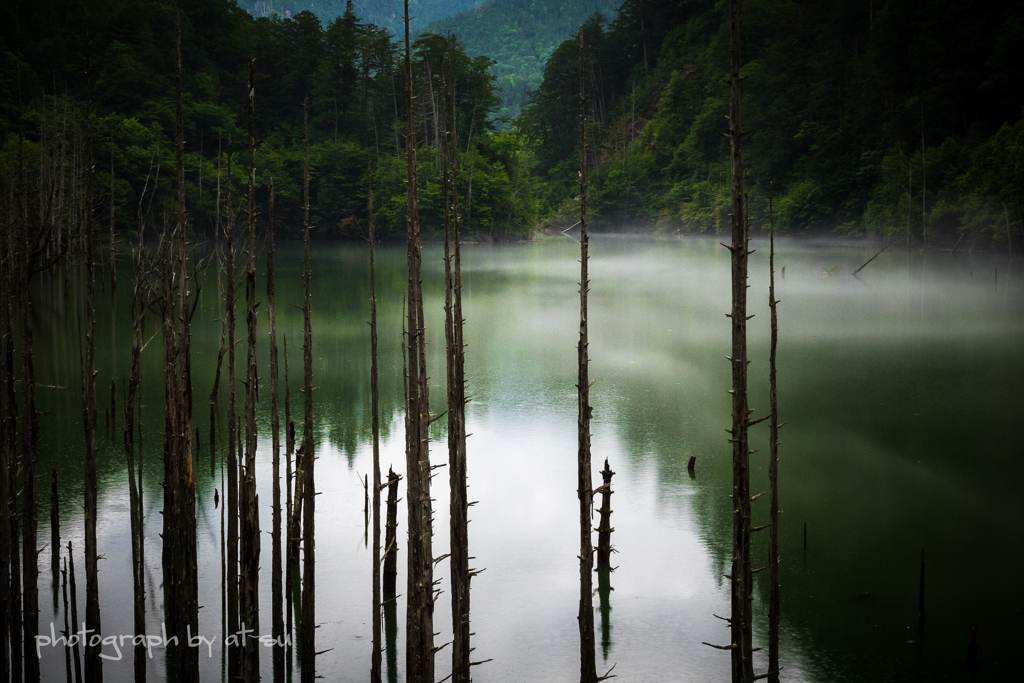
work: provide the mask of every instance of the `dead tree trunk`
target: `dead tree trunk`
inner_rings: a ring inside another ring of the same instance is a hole
[[[588,313],[587,309],[589,285],[588,266],[587,193],[586,100],[584,89],[584,61],[582,31],[580,37],[580,73],[579,78],[580,126],[580,176],[581,228],[580,314],[578,352],[578,496],[580,507],[580,596],[578,616],[580,639],[580,683],[595,683],[598,679],[596,671],[592,576],[593,571],[592,512],[593,490],[591,476],[590,421],[592,410],[589,400]]]
[[[385,602],[394,600],[396,596],[397,568],[397,556],[398,552],[397,539],[397,530],[398,522],[397,518],[398,486],[401,478],[389,466],[388,481],[387,515],[385,527],[385,547],[383,565],[382,591]]]
[[[286,632],[292,635],[293,614],[292,605],[294,570],[297,563],[297,550],[292,554],[293,545],[297,545],[297,530],[292,526],[293,508],[292,482],[293,476],[292,456],[294,452],[295,436],[295,427],[290,418],[290,404],[289,371],[287,344],[287,335],[283,333],[283,347],[285,378],[285,399],[284,403],[286,438],[286,457],[285,461],[286,471],[285,479],[286,501],[284,525],[285,563],[285,582],[284,587]]]
[[[596,491],[601,493],[602,499],[600,510],[600,518],[598,530],[598,539],[597,556],[598,570],[610,569],[610,557],[613,550],[611,543],[611,534],[614,529],[610,526],[610,516],[612,511],[610,507],[611,493],[612,495],[611,481],[615,472],[611,470],[606,457],[604,468],[601,472],[603,483]]]
[[[85,364],[83,370],[83,422],[85,431],[84,503],[85,533],[86,615],[86,627],[96,633],[102,633],[98,589],[98,555],[96,533],[97,501],[96,387],[95,378],[95,304],[93,231],[92,218],[92,134],[91,81],[88,49],[86,70],[89,94],[87,98],[85,159],[86,169],[85,206],[86,306],[86,335]],[[102,662],[100,658],[101,648],[87,643],[85,653],[85,675],[88,683],[102,683]],[[26,571],[26,588],[29,579]],[[26,643],[28,635],[26,623]]]
[[[731,441],[733,448],[733,546],[731,570],[731,635],[732,683],[753,683],[752,646],[752,572],[750,560],[750,489],[748,429],[749,413],[747,391],[746,302],[748,247],[742,154],[742,130],[740,116],[739,0],[730,0],[730,99],[729,134],[731,150],[732,212],[731,270],[732,274],[732,310],[730,314],[732,326],[732,418]]]
[[[234,212],[233,195],[231,142],[229,137],[227,156],[227,186],[226,193],[227,215],[225,223],[226,247],[226,291],[225,295],[228,347],[228,449],[226,502],[227,530],[227,631],[229,636],[237,633],[239,628],[238,567],[238,466],[236,441],[238,437],[235,402],[235,299],[236,287],[235,283]],[[228,681],[235,681],[239,675],[239,651],[237,647],[227,647]]]
[[[380,494],[381,486],[379,442],[379,398],[378,375],[376,291],[375,284],[374,231],[372,166],[368,160],[367,168],[368,186],[369,257],[370,263],[370,321],[371,367],[370,377],[371,393],[371,420],[373,459],[373,536],[374,542],[372,560],[372,608],[373,612],[372,631],[371,683],[381,683],[381,611],[380,562],[381,557],[380,512]]]
[[[253,71],[254,60],[250,58],[248,65],[248,104],[249,172],[247,221],[246,313],[247,331],[245,422],[245,459],[241,481],[240,586],[240,608],[242,623],[255,634],[259,634],[259,606],[258,583],[260,540],[258,505],[255,476],[257,439],[256,414],[257,389],[255,271],[255,232],[256,210],[255,194],[256,152],[254,114],[254,94]],[[243,636],[241,646],[241,676],[244,681],[255,683],[259,680],[259,640]]]
[[[76,578],[73,560],[73,547],[70,541],[67,546],[68,554],[68,567],[70,579],[71,615],[73,624],[80,624],[78,620]],[[82,683],[83,679],[81,660],[81,655],[79,642],[75,641],[72,652],[75,678],[76,683]]]
[[[132,318],[133,337],[131,362],[127,396],[125,402],[125,421],[124,442],[127,459],[132,546],[134,635],[146,634],[145,611],[145,582],[143,557],[144,523],[141,495],[141,480],[136,485],[136,475],[141,478],[142,444],[141,435],[139,439],[139,467],[136,471],[135,457],[135,423],[137,414],[141,430],[141,355],[143,344],[143,325],[145,306],[142,300],[143,275],[141,269],[143,249],[141,233],[139,249],[135,259],[133,279]],[[144,683],[146,676],[146,651],[145,644],[135,644],[134,657],[135,683]]]
[[[470,683],[470,642],[470,584],[472,574],[469,567],[467,470],[465,406],[465,366],[461,290],[461,261],[456,159],[457,139],[455,124],[455,87],[451,80],[451,68],[446,66],[448,78],[442,77],[442,97],[452,105],[444,118],[450,120],[450,130],[445,132],[443,148],[443,169],[445,242],[446,318],[449,471],[450,479],[450,552],[453,633],[452,676],[453,683]]]
[[[773,199],[770,193],[769,198],[770,232],[770,263],[769,302],[771,318],[769,371],[770,387],[770,450],[769,473],[770,497],[769,555],[768,562],[770,576],[769,595],[769,647],[768,678],[769,683],[779,683],[779,629],[780,611],[778,537],[779,511],[778,494],[778,433],[779,429],[776,370],[776,364],[778,333],[777,306],[778,302],[775,297],[774,244],[774,224]]]
[[[53,593],[53,604],[55,614],[59,606],[58,601],[58,593],[60,577],[59,573],[60,567],[60,520],[57,470],[53,468],[51,477],[50,508],[51,552],[51,573]]]
[[[312,347],[312,335],[310,317],[311,298],[310,291],[311,268],[310,259],[308,115],[307,104],[304,100],[304,209],[303,325],[304,329],[303,360],[304,364],[304,421],[303,425],[305,448],[302,476],[304,501],[303,523],[302,656],[301,683],[315,683],[315,552],[314,519],[315,487],[314,470],[315,456],[313,422]]]
[[[60,570],[62,581],[63,611],[64,623],[64,628],[63,633],[66,637],[70,637],[68,596],[67,587],[67,566],[65,560],[64,568]],[[65,642],[64,650],[65,652],[65,659],[66,679],[67,683],[72,683],[73,679],[72,674],[71,651],[70,645]]]
[[[282,579],[281,521],[280,457],[280,427],[278,397],[278,357],[276,327],[274,275],[274,183],[271,177],[269,190],[267,274],[267,287],[270,351],[271,403],[273,501],[272,526],[272,635],[279,643],[284,634]],[[275,682],[283,681],[285,673],[285,653],[283,647],[273,647],[273,678]]]
[[[176,337],[174,363],[168,365],[178,394],[173,404],[174,431],[171,452],[173,462],[172,477],[166,484],[174,490],[171,508],[173,527],[171,577],[171,590],[175,614],[172,622],[182,643],[176,647],[177,669],[180,682],[189,683],[199,680],[198,648],[188,646],[188,633],[198,633],[198,584],[193,447],[190,333],[189,277],[187,261],[187,220],[185,210],[184,125],[181,50],[180,3],[175,1],[176,72],[176,114],[177,218],[176,223],[177,241],[175,311],[178,320],[172,320],[172,328],[165,331]]]
[[[432,683],[434,674],[433,614],[434,600],[432,541],[432,508],[430,494],[431,470],[428,447],[430,417],[427,380],[421,266],[422,262],[417,187],[416,148],[413,108],[413,89],[408,4],[405,0],[406,135],[406,200],[408,291],[408,366],[406,382],[408,389],[406,409],[407,499],[409,527],[407,603],[406,676],[408,683]]]
[[[12,536],[12,521],[17,518],[13,492],[17,489],[11,486],[11,472],[17,470],[15,386],[13,362],[13,297],[9,296],[0,304],[0,385],[0,554],[5,560],[0,563],[0,680],[6,681],[11,679],[11,663],[8,646],[14,648],[11,625],[14,607],[11,585],[11,573],[17,573],[17,552],[11,547],[17,545],[16,527]],[[3,222],[3,233],[0,237],[0,263],[4,264],[0,278],[0,283],[8,293],[14,291],[12,277],[13,263],[11,238],[14,221],[9,218]]]

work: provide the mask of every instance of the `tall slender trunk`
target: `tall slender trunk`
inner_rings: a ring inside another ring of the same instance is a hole
[[[285,442],[286,454],[285,462],[286,472],[285,477],[286,501],[284,525],[285,563],[285,585],[284,583],[286,633],[293,635],[293,612],[292,607],[293,585],[293,572],[297,558],[297,550],[293,561],[292,549],[293,543],[292,511],[293,507],[292,483],[293,475],[292,458],[294,450],[295,434],[295,427],[290,418],[290,398],[288,352],[287,347],[287,335],[283,333],[283,346],[285,381],[285,398],[284,405],[286,438]]]
[[[371,367],[370,377],[371,389],[371,419],[374,481],[373,486],[373,535],[374,541],[372,561],[372,608],[373,612],[372,631],[371,683],[381,683],[381,635],[380,558],[381,554],[380,521],[380,492],[381,486],[379,440],[379,402],[377,336],[377,324],[374,247],[375,237],[374,231],[372,167],[368,157],[367,170],[369,187],[368,195],[369,248],[370,270],[370,321]]]
[[[282,579],[280,459],[280,427],[278,398],[279,384],[278,372],[279,368],[276,329],[274,271],[274,206],[275,192],[272,177],[269,186],[269,203],[267,237],[268,244],[267,261],[267,288],[270,354],[272,446],[273,460],[272,563],[272,635],[279,643],[284,634]],[[273,650],[273,678],[276,683],[284,680],[285,668],[284,649],[277,645]]]
[[[776,364],[778,333],[777,306],[778,302],[775,297],[774,244],[774,222],[773,199],[770,193],[769,198],[770,232],[770,262],[769,303],[771,316],[769,373],[770,391],[770,450],[769,471],[770,493],[770,515],[768,563],[770,576],[769,593],[769,648],[768,679],[769,683],[779,683],[779,631],[780,611],[778,537],[779,511],[778,494],[778,433],[779,429],[776,370]]]
[[[60,577],[60,519],[57,469],[53,468],[52,472],[50,498],[51,561],[51,572],[53,604],[55,615],[59,606],[59,594],[58,596]]]
[[[582,31],[580,37],[579,97],[580,107],[580,178],[581,226],[580,314],[578,352],[578,495],[580,507],[580,596],[578,616],[580,639],[580,683],[595,683],[598,677],[596,671],[592,576],[593,568],[592,519],[593,493],[591,467],[590,421],[592,409],[589,399],[588,306],[589,279],[588,272],[587,187],[586,99],[584,91],[584,59]]]
[[[304,338],[303,351],[304,377],[304,419],[303,428],[305,445],[302,468],[304,505],[303,516],[302,649],[301,683],[315,683],[315,598],[314,475],[315,452],[313,427],[312,336],[310,317],[311,298],[310,291],[311,268],[310,257],[308,121],[308,108],[304,100],[304,166],[303,171],[304,205],[303,209],[304,221],[303,315]]]
[[[753,679],[752,648],[752,571],[750,561],[750,487],[748,434],[749,414],[747,391],[746,301],[748,248],[748,228],[745,218],[742,143],[743,132],[740,117],[740,79],[739,0],[730,0],[730,98],[729,133],[731,150],[732,214],[731,270],[732,274],[732,309],[730,314],[732,326],[732,418],[731,441],[733,448],[733,481],[732,494],[733,516],[733,545],[731,575],[731,635],[732,679],[734,683],[751,683]]]
[[[470,642],[470,588],[471,574],[469,566],[465,402],[464,342],[461,297],[461,265],[456,161],[457,137],[455,125],[456,97],[450,66],[442,77],[442,98],[450,103],[449,111],[444,113],[445,124],[451,123],[442,140],[445,244],[445,280],[446,288],[445,311],[447,362],[449,476],[450,482],[450,550],[452,618],[453,626],[452,679],[454,683],[470,683]]]
[[[67,546],[68,554],[68,567],[70,579],[71,616],[73,624],[80,624],[78,617],[76,576],[74,568],[73,557],[73,547],[70,541]],[[82,664],[82,660],[79,642],[76,640],[73,646],[72,654],[75,679],[76,683],[82,683],[83,679]]]
[[[11,573],[17,573],[16,555],[11,546],[17,544],[17,534],[12,535],[13,506],[16,487],[11,487],[11,471],[16,468],[16,443],[15,386],[13,362],[13,332],[12,327],[13,297],[7,296],[0,304],[0,557],[6,558],[0,564],[0,681],[10,680],[11,666],[8,647],[12,636],[11,623],[14,606],[11,587]],[[10,213],[2,218],[3,231],[0,235],[0,262],[3,266],[0,276],[0,283],[7,292],[13,292],[12,272],[14,260],[11,255],[11,235],[14,222]]]
[[[387,513],[385,527],[385,546],[383,565],[382,591],[385,602],[393,602],[396,597],[397,569],[397,556],[398,552],[397,535],[398,518],[397,517],[398,487],[401,477],[389,467],[388,480],[387,484],[388,492],[386,507]]]
[[[29,291],[29,248],[28,225],[23,213],[22,233],[24,265],[21,269],[21,317],[24,405],[22,449],[22,464],[24,471],[22,490],[22,582],[23,587],[21,623],[22,644],[23,650],[18,664],[23,664],[25,681],[39,681],[39,664],[35,646],[35,637],[38,633],[38,589],[37,535],[38,517],[36,486],[36,468],[38,441],[38,424],[35,401],[33,334],[31,322],[31,303]],[[93,431],[93,445],[95,448],[95,435]],[[86,514],[88,532],[88,506]]]
[[[67,564],[65,560],[64,568],[60,570],[62,579],[63,612],[64,622],[64,628],[63,632],[66,637],[70,635],[69,614],[67,584]],[[71,647],[65,642],[64,651],[65,649],[65,661],[66,679],[67,683],[72,683],[73,679],[73,675],[71,659]]]
[[[602,485],[598,490],[601,494],[602,501],[600,509],[600,518],[598,530],[598,536],[597,559],[599,571],[610,569],[610,558],[613,551],[611,544],[611,534],[613,530],[610,523],[610,516],[612,511],[610,505],[612,491],[611,480],[615,472],[610,469],[608,459],[605,458],[604,468],[601,472],[602,478]]]
[[[405,0],[406,140],[406,216],[407,230],[408,302],[407,321],[409,338],[407,375],[408,395],[406,407],[407,503],[409,526],[407,597],[406,676],[408,683],[432,683],[434,675],[433,613],[434,597],[432,542],[432,508],[430,496],[430,466],[428,446],[430,419],[426,368],[421,266],[422,261],[417,189],[416,148],[413,109],[413,89],[408,4]]]
[[[139,441],[139,467],[137,471],[135,460],[135,427],[137,414],[141,425],[141,356],[143,341],[142,327],[144,316],[141,287],[142,283],[141,260],[144,246],[140,235],[139,251],[134,265],[132,311],[132,352],[127,396],[125,402],[125,419],[124,442],[127,460],[132,548],[133,603],[134,635],[146,634],[144,564],[142,560],[143,526],[143,510],[141,502],[141,489],[136,482],[136,474],[141,471],[141,437]],[[146,676],[146,647],[140,643],[134,648],[134,674],[136,683],[144,683]]]
[[[254,113],[254,60],[250,57],[248,65],[248,107],[249,171],[247,220],[246,312],[247,332],[245,419],[245,460],[242,472],[241,492],[240,575],[240,609],[243,626],[254,634],[259,634],[259,608],[258,581],[260,546],[258,499],[256,492],[256,458],[257,438],[256,415],[257,388],[256,331],[255,225],[256,217],[255,186],[256,156]],[[242,636],[241,678],[249,683],[257,683],[260,677],[259,664],[259,640]]]
[[[232,163],[231,142],[229,137],[227,156],[227,187],[226,191],[227,215],[225,223],[226,247],[226,290],[225,294],[228,346],[228,446],[226,508],[227,524],[227,632],[229,636],[237,633],[239,628],[238,567],[238,467],[236,442],[238,435],[235,401],[236,388],[235,369],[235,267],[233,186],[231,172]],[[235,681],[239,675],[239,651],[237,647],[227,647],[228,681]]]
[[[178,394],[173,404],[172,477],[167,483],[174,491],[171,503],[172,533],[171,595],[175,614],[172,622],[181,641],[176,647],[178,681],[189,683],[199,680],[198,648],[188,646],[187,635],[198,633],[198,583],[193,450],[190,334],[189,277],[187,261],[187,225],[185,200],[184,125],[180,13],[180,1],[175,1],[175,17],[176,65],[175,70],[176,96],[175,108],[177,192],[176,223],[177,238],[175,312],[177,319],[171,321],[172,328],[164,331],[176,337],[174,363],[169,365]]]
[[[90,57],[87,49],[86,65],[87,87],[85,162],[86,169],[85,206],[86,306],[86,335],[85,366],[83,370],[83,420],[85,431],[85,457],[84,490],[86,599],[86,627],[94,633],[101,634],[98,580],[98,555],[96,531],[97,513],[97,473],[95,351],[95,305],[92,185],[93,172],[92,163],[92,114]],[[99,645],[93,646],[90,641],[85,650],[85,674],[87,683],[102,683],[103,676]],[[26,572],[26,587],[29,577]]]

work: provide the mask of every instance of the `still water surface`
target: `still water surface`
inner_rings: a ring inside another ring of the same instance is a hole
[[[777,257],[780,330],[779,381],[782,438],[780,474],[783,680],[796,681],[967,681],[968,627],[978,625],[979,665],[973,680],[1014,680],[1024,629],[1023,455],[1018,432],[1024,412],[1024,264],[989,255],[886,252],[855,278],[848,274],[878,249],[871,243],[816,243],[782,240]],[[592,240],[590,316],[594,478],[607,457],[614,471],[612,589],[595,597],[599,668],[625,681],[721,681],[729,679],[729,655],[700,643],[726,644],[729,585],[725,577],[731,548],[729,423],[729,257],[716,240],[601,236]],[[571,681],[578,678],[575,344],[578,326],[578,244],[567,238],[542,243],[464,248],[469,450],[471,564],[485,570],[473,583],[474,660],[494,659],[474,669],[475,681]],[[317,449],[317,620],[318,673],[331,681],[365,681],[370,665],[370,553],[364,517],[362,475],[370,471],[367,250],[357,246],[319,245],[313,257],[314,384]],[[67,299],[60,275],[38,281],[35,296],[37,377],[39,394],[43,415],[41,473],[59,470],[63,535],[75,542],[79,586],[83,586],[80,387],[73,286]],[[106,291],[98,316],[98,393],[107,398],[112,377],[118,386],[117,436],[101,435],[99,530],[101,604],[104,634],[132,633],[130,539],[120,411],[130,358],[129,283],[125,273],[114,298]],[[215,272],[207,275],[193,329],[196,423],[200,430],[197,489],[201,633],[217,641],[200,655],[203,680],[222,680],[220,517],[213,491],[221,487],[219,454],[210,454],[206,398],[212,387],[223,310]],[[398,245],[378,252],[383,464],[404,473],[400,347],[405,256]],[[158,338],[144,356],[149,633],[159,633],[162,614],[160,557],[162,349]],[[292,418],[301,419],[301,250],[288,246],[277,252],[278,331],[288,336]],[[767,411],[767,243],[750,258],[750,380],[755,418]],[[263,539],[261,633],[270,633],[270,456],[266,316],[260,316],[261,426],[258,477]],[[432,410],[444,411],[442,250],[427,246],[424,275]],[[447,472],[434,478],[436,556],[448,552]],[[754,492],[767,489],[767,427],[752,430]],[[451,638],[447,564],[434,570],[443,590],[435,614],[438,645]],[[767,646],[767,577],[755,576],[755,645]],[[41,632],[54,620],[48,551],[40,554]],[[398,632],[389,680],[404,680],[404,598],[398,598]],[[44,681],[64,680],[63,651],[43,648]],[[921,550],[927,557],[925,634],[916,629]],[[126,647],[123,660],[104,662],[106,681],[130,681],[132,656]],[[430,443],[433,463],[447,462],[443,419]],[[404,592],[405,510],[400,506],[400,592]],[[754,504],[755,524],[767,523],[767,495]],[[153,681],[165,677],[159,647],[149,667]],[[437,657],[437,679],[448,675],[449,648]],[[754,553],[766,563],[766,537],[755,539]],[[689,456],[698,456],[695,479],[685,472]],[[270,680],[270,650],[264,651],[264,680]],[[43,508],[40,543],[49,533]]]

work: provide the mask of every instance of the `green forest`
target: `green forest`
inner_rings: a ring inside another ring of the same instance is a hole
[[[1024,10],[1006,0],[977,7],[946,1],[845,0],[837,3],[755,0],[742,7],[745,140],[753,229],[767,225],[768,197],[773,194],[777,229],[798,233],[881,234],[927,247],[1011,249],[1021,232],[1024,177],[1024,83],[1012,56],[1024,49]],[[591,16],[551,52],[538,79],[536,63],[509,56],[508,44],[537,38],[508,18],[536,10],[528,0],[493,0],[453,22],[454,35],[422,31],[413,43],[416,134],[421,210],[428,235],[440,231],[441,181],[437,103],[441,65],[451,42],[459,112],[457,127],[464,232],[475,239],[518,239],[576,222],[578,35],[584,44],[592,182],[590,201],[594,229],[612,231],[719,232],[728,224],[727,37],[722,5],[708,0],[628,0],[616,11]],[[350,238],[364,233],[370,170],[384,238],[404,233],[404,75],[398,64],[403,50],[395,27],[350,1],[334,19],[274,2],[258,18],[232,0],[185,0],[182,4],[187,200],[192,231],[212,237],[222,216],[230,153],[244,148],[246,59],[255,57],[258,203],[265,204],[270,178],[274,179],[281,236],[296,236],[300,226],[302,104],[308,99],[311,125],[311,216],[316,238]],[[94,169],[93,210],[116,240],[135,234],[146,217],[155,222],[172,200],[173,136],[172,10],[170,1],[17,2],[8,3],[0,32],[0,128],[4,142],[0,155],[5,211],[17,211],[16,187],[23,176],[40,256],[74,240],[84,215],[83,174]],[[91,159],[84,159],[84,116],[91,99],[96,134]],[[503,88],[526,100],[518,117],[508,120]],[[234,163],[231,180],[241,184],[244,164]],[[490,50],[472,58],[490,35]]]

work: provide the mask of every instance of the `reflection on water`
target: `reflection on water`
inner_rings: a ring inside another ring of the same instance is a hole
[[[779,386],[782,417],[781,502],[782,661],[786,681],[966,680],[970,628],[977,625],[977,680],[1007,680],[1018,674],[1011,657],[1024,637],[1024,590],[1017,579],[1024,555],[1020,534],[1024,466],[1014,428],[1024,412],[1024,311],[1019,264],[991,255],[886,252],[853,278],[849,274],[877,250],[876,244],[782,242],[779,248]],[[626,681],[726,680],[729,655],[699,644],[726,642],[727,572],[731,550],[729,413],[729,258],[716,240],[600,237],[592,239],[591,337],[594,463],[607,457],[615,471],[615,573],[597,576],[602,663]],[[536,244],[464,248],[470,492],[475,501],[469,538],[475,567],[487,569],[472,582],[473,660],[494,659],[473,669],[476,681],[571,681],[578,677],[575,347],[578,315],[576,243],[566,239]],[[318,580],[318,673],[330,681],[362,680],[369,669],[371,604],[363,476],[370,470],[368,292],[365,249],[324,244],[314,256],[313,315],[318,455],[317,554]],[[40,472],[58,469],[63,534],[81,547],[81,415],[74,306],[80,290],[56,276],[40,278],[34,293],[40,409],[44,412]],[[103,622],[106,633],[132,633],[130,546],[125,465],[118,418],[101,442],[99,537]],[[401,328],[405,252],[398,246],[379,251],[382,464],[403,471]],[[162,359],[158,340],[143,357],[148,630],[159,634],[162,619],[160,558]],[[200,667],[205,680],[222,678],[220,526],[213,490],[220,488],[219,449],[196,482],[202,634],[221,636]],[[755,245],[750,277],[751,403],[759,418],[767,407],[767,245]],[[98,327],[98,386],[124,383],[131,349],[126,296],[108,297]],[[427,247],[424,289],[433,413],[444,411],[442,252]],[[193,331],[195,395],[212,388],[223,309],[212,274],[205,283]],[[280,248],[277,258],[278,327],[289,337],[292,369],[300,366],[300,251]],[[384,614],[387,680],[404,681],[404,596]],[[447,476],[435,479],[435,554],[447,553]],[[439,564],[435,622],[439,644],[451,638],[446,563]],[[257,472],[261,501],[270,501],[269,415],[263,414]],[[753,492],[767,489],[767,429],[754,428]],[[755,644],[767,644],[766,571],[755,577]],[[928,555],[926,632],[916,632],[920,550]],[[261,609],[270,614],[270,540],[263,541]],[[107,681],[130,681],[131,657],[104,663]],[[63,652],[43,650],[44,679],[63,677]],[[443,421],[437,421],[430,443],[435,464],[446,461]],[[302,399],[296,374],[290,376],[295,416]],[[437,679],[448,674],[447,649],[437,658]],[[206,410],[196,407],[197,427],[208,436]],[[40,628],[63,621],[44,607]],[[766,559],[766,539],[755,538],[754,555]],[[756,503],[756,524],[767,520],[767,503]],[[163,652],[155,647],[151,670],[162,671]],[[266,329],[258,335],[261,363],[266,363]],[[270,650],[261,658],[265,680],[271,680]],[[270,507],[263,504],[261,529],[270,529]],[[690,456],[698,457],[695,477],[685,471]],[[399,562],[399,594],[405,584],[403,553]]]

